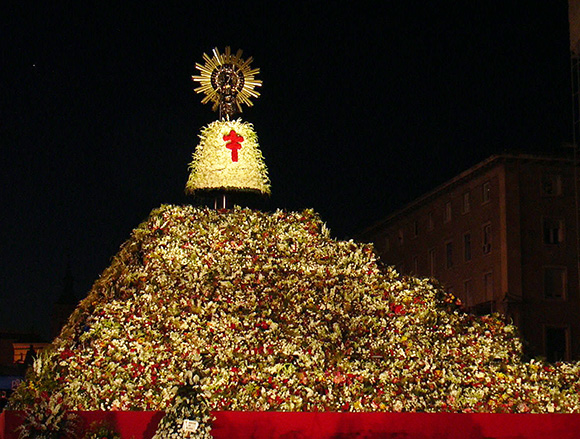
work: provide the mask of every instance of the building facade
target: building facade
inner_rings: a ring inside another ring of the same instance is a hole
[[[50,344],[42,341],[38,335],[28,333],[0,332],[0,411],[1,411],[10,395],[22,381],[24,378],[26,370],[32,363],[34,356]]]
[[[532,357],[543,356],[550,361],[580,359],[580,318],[577,177],[573,160],[565,158],[543,157],[527,155],[497,155],[489,158],[421,197],[363,232],[360,238],[374,243],[377,251],[386,264],[393,265],[402,273],[434,278],[462,301],[468,311],[478,314],[499,312],[511,319],[519,327],[526,354]]]

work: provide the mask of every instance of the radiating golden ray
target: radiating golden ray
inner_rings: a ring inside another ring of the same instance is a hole
[[[241,103],[250,106],[254,105],[250,98],[258,98],[261,94],[254,88],[262,85],[262,81],[254,77],[260,72],[259,68],[251,68],[252,56],[246,60],[242,59],[243,50],[239,50],[233,55],[229,46],[222,53],[216,48],[212,49],[213,57],[203,53],[204,64],[196,63],[195,66],[201,74],[192,76],[193,80],[199,83],[198,87],[194,89],[195,92],[205,94],[202,100],[203,104],[213,102],[212,110],[216,111],[221,105],[226,106],[226,102],[229,98],[229,108],[235,108],[238,113],[242,111]]]

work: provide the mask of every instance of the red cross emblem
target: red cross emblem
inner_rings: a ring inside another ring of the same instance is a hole
[[[231,149],[231,158],[233,162],[238,162],[238,150],[242,148],[240,143],[245,139],[243,137],[238,135],[234,130],[231,130],[229,134],[223,136],[223,139],[230,142],[226,144],[226,148]]]

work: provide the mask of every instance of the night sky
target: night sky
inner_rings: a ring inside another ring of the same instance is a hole
[[[509,1],[427,2],[415,7],[403,0],[387,2],[289,2],[274,7],[250,2],[186,2],[188,7],[148,6],[115,2],[117,6],[88,8],[84,1],[58,7],[46,2],[15,2],[0,14],[1,75],[0,88],[1,195],[0,226],[0,330],[48,331],[48,316],[62,289],[66,266],[70,264],[78,297],[83,298],[131,232],[155,208],[164,203],[186,204],[194,201],[183,193],[200,127],[218,118],[194,91],[195,63],[214,48],[244,49],[244,58],[252,56],[263,84],[254,107],[245,109],[242,118],[254,124],[272,181],[272,195],[266,209],[315,209],[338,239],[347,238],[416,197],[496,152],[559,152],[571,136],[567,1],[523,2]]]

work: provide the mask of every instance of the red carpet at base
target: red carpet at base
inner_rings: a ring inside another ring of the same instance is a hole
[[[213,435],[215,439],[386,439],[394,438],[401,439],[492,439],[544,439],[548,438],[573,439],[580,437],[580,414],[466,414],[444,413],[431,414],[425,413],[340,413],[324,412],[314,413],[292,412],[214,412]],[[85,425],[105,419],[117,428],[123,439],[150,439],[154,434],[158,423],[163,416],[163,412],[78,412]],[[13,431],[20,423],[19,412],[8,412],[0,413],[0,439],[15,439],[19,436]]]

